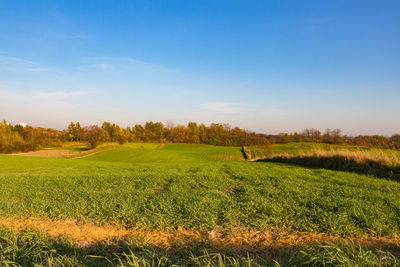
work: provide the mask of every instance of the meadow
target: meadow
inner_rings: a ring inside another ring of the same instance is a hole
[[[258,265],[340,265],[379,266],[380,262],[392,266],[398,265],[400,222],[400,183],[383,177],[276,162],[246,161],[241,147],[226,147],[206,145],[129,143],[124,145],[106,144],[88,152],[82,144],[74,143],[55,149],[56,153],[33,152],[23,157],[19,155],[0,155],[0,223],[4,226],[0,230],[0,263],[27,265],[122,265],[144,266],[161,265],[223,266]],[[268,149],[277,153],[285,152],[295,154],[312,149],[316,145],[290,144],[273,146]],[[351,151],[356,151],[351,147],[339,147]],[[73,153],[63,155],[66,150]]]

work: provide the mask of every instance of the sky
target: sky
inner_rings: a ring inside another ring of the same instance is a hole
[[[100,124],[105,120],[125,126],[151,121],[172,122],[185,125],[188,121],[226,123],[256,132],[273,133],[301,131],[305,128],[341,128],[346,135],[373,134],[391,135],[400,131],[400,0],[333,0],[327,1],[313,0],[198,0],[140,1],[68,0],[36,1],[2,0],[0,11],[0,119],[5,119],[14,124],[23,122],[31,125],[65,129],[70,121],[80,121],[82,125]]]

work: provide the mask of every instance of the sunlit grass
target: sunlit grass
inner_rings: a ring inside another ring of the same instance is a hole
[[[5,155],[0,156],[0,216],[60,219],[79,219],[83,221],[94,221],[100,224],[115,224],[144,229],[165,229],[179,227],[194,229],[213,229],[219,227],[250,227],[258,229],[270,229],[275,228],[346,235],[358,235],[362,234],[390,236],[399,233],[400,225],[398,207],[400,203],[400,187],[399,183],[352,173],[307,168],[267,162],[246,162],[242,160],[227,160],[226,155],[241,156],[241,148],[197,145],[178,145],[168,144],[159,148],[120,148],[101,152],[78,159],[64,159],[25,157]],[[224,158],[215,158],[215,155],[225,155]]]

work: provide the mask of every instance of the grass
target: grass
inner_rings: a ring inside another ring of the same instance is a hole
[[[340,151],[363,152],[368,152],[371,154],[385,154],[394,155],[400,156],[400,151],[398,150],[383,149],[366,147],[345,145],[335,144],[315,143],[307,142],[292,142],[285,144],[275,144],[268,146],[251,146],[250,149],[254,156],[259,157],[267,156],[271,154],[279,154],[283,153],[291,155],[297,155],[301,153],[305,153],[315,151]]]
[[[328,233],[344,235],[356,235],[367,234],[388,236],[399,233],[400,225],[400,197],[400,184],[357,174],[319,169],[313,169],[276,163],[216,159],[213,155],[240,155],[240,148],[187,145],[167,145],[159,149],[137,149],[125,148],[105,151],[84,158],[71,160],[64,159],[25,157],[0,155],[0,216],[26,217],[60,219],[77,219],[85,221],[95,221],[101,224],[120,224],[130,228],[153,229],[165,229],[179,227],[195,229],[212,229],[220,227],[251,227],[259,229],[270,229],[279,228],[299,231]]]
[[[345,237],[370,236],[393,238],[400,234],[400,183],[361,174],[299,166],[273,162],[245,162],[241,147],[222,147],[202,145],[167,144],[127,144],[115,149],[102,151],[82,158],[71,159],[40,157],[23,157],[12,155],[0,155],[0,218],[48,219],[58,221],[69,219],[97,225],[116,225],[129,229],[137,229],[145,231],[170,230],[181,228],[193,231],[224,231],[228,229],[250,229],[264,231],[297,231],[309,233],[320,233]],[[167,264],[223,266],[257,265],[276,264],[269,259],[219,251],[202,244],[177,252],[172,252],[163,248],[129,246],[125,244],[92,248],[84,250],[69,241],[57,240],[31,232],[19,233],[4,230],[0,231],[3,261],[14,261],[24,266],[37,262],[43,265],[51,265],[48,261],[55,263],[89,265],[98,261],[105,264],[110,260],[112,264],[147,266],[163,261]],[[350,245],[351,250],[344,250],[344,256],[339,260],[365,258],[367,264],[358,266],[374,266],[377,260],[388,259],[388,266],[396,259],[378,251]],[[313,251],[303,250],[309,254],[295,257],[302,264],[327,265],[336,253],[336,247],[318,247]],[[352,252],[353,247],[365,251],[366,255]],[[289,257],[285,257],[279,264],[288,264]]]
[[[304,265],[321,266],[393,266],[399,266],[400,262],[398,258],[388,251],[366,249],[358,244],[351,244],[344,242],[337,244],[327,244],[309,248],[302,251],[303,256],[299,262]]]
[[[398,257],[387,251],[366,248],[357,243],[347,242],[341,242],[337,244],[317,244],[299,251],[288,248],[273,251],[274,257],[262,257],[250,254],[240,254],[222,253],[209,248],[206,244],[197,244],[189,249],[176,247],[172,249],[167,249],[149,245],[144,242],[133,239],[128,240],[124,243],[112,245],[100,244],[87,248],[78,247],[67,239],[61,238],[56,239],[50,238],[44,233],[36,231],[14,232],[0,226],[0,264],[4,266],[213,266],[217,267],[238,266],[331,266],[398,266],[400,262]]]
[[[400,180],[400,155],[399,151],[392,150],[362,149],[353,147],[331,146],[325,147],[317,145],[310,145],[303,151],[297,150],[298,144],[294,146],[297,149],[293,149],[293,145],[289,144],[287,151],[278,153],[273,153],[271,147],[246,147],[246,154],[248,159],[253,160],[289,163],[306,166],[323,168],[335,170],[346,171],[368,174],[390,179]]]
[[[160,163],[167,163],[166,167],[172,164],[185,164],[192,163],[194,164],[207,162],[210,163],[217,161],[243,160],[243,155],[240,147],[223,147],[199,145],[175,144],[167,144],[160,149],[154,150],[161,145],[149,144],[154,146],[149,146],[143,149],[131,149],[125,147],[120,149],[110,150],[102,153],[98,153],[85,159],[92,161],[113,162],[136,163],[147,163],[151,164]],[[137,145],[139,148],[143,145]],[[136,146],[133,144],[129,146]]]

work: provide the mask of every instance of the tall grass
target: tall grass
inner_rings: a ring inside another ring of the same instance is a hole
[[[340,266],[344,267],[351,266],[359,267],[368,266],[399,266],[400,262],[394,255],[387,251],[377,250],[370,250],[365,248],[358,244],[354,244],[347,242],[342,242],[338,244],[329,244],[312,247],[302,251],[301,265],[312,266]]]
[[[250,146],[245,146],[242,148],[242,152],[246,160],[253,161],[271,156],[272,154],[271,146],[270,145],[266,145],[264,146],[254,146],[248,147]]]
[[[24,232],[18,233],[0,227],[0,266],[108,266],[135,266],[139,267],[162,266],[194,266],[227,267],[252,266],[256,267],[267,266],[353,266],[361,267],[366,266],[399,266],[400,262],[398,257],[387,251],[366,248],[357,243],[343,241],[336,244],[315,244],[310,247],[298,248],[277,248],[273,254],[246,255],[245,252],[233,254],[224,254],[208,248],[204,245],[200,247],[180,248],[170,249],[149,246],[144,243],[134,243],[130,242],[112,245],[102,244],[95,247],[88,247],[82,248],[77,246],[65,239],[53,239],[40,232]]]
[[[336,158],[345,158],[349,160],[353,160],[355,162],[359,164],[372,164],[374,165],[394,167],[395,166],[400,165],[400,158],[397,153],[380,150],[376,151],[365,151],[361,150],[357,151],[341,150],[314,150],[309,153],[300,152],[300,156],[304,157],[313,156],[311,157],[331,158],[335,159]]]
[[[400,156],[396,153],[388,151],[369,151],[329,150],[325,150],[315,149],[311,151],[301,151],[294,155],[285,152],[278,154],[273,154],[259,160],[264,161],[271,161],[289,163],[314,167],[318,167],[335,170],[355,172],[373,175],[380,177],[389,178],[399,180],[400,178]]]

